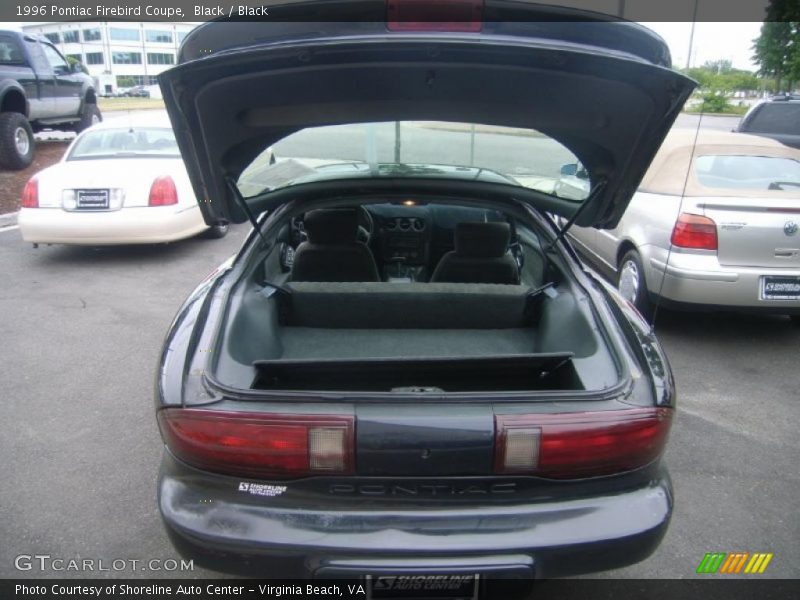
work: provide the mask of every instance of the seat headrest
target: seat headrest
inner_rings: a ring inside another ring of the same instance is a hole
[[[343,209],[318,209],[307,212],[304,218],[304,226],[310,242],[317,244],[344,244],[353,243],[357,240],[358,224],[358,216],[356,209],[345,208]]]
[[[465,222],[456,224],[455,235],[455,250],[457,255],[465,257],[478,258],[495,258],[502,257],[507,250],[510,239],[510,227],[508,223],[502,222]]]

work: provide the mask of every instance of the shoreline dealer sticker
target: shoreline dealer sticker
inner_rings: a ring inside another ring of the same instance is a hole
[[[478,575],[391,575],[367,576],[368,587],[367,591],[369,600],[396,598],[442,599],[457,600],[470,600],[477,598],[478,588]]]
[[[240,482],[238,489],[241,492],[246,492],[252,495],[271,497],[281,496],[287,489],[287,486],[282,486],[270,485],[246,482]]]

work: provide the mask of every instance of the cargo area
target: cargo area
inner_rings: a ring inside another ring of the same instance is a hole
[[[225,351],[218,362],[217,378],[243,388],[262,390],[447,393],[476,391],[574,390],[599,389],[615,383],[599,374],[616,373],[608,350],[567,287],[545,292],[522,285],[431,283],[329,283],[294,282],[278,288],[268,286],[241,294],[239,307],[227,324]]]
[[[571,361],[571,353],[548,355],[510,355],[466,357],[461,358],[419,357],[349,360],[273,360],[256,362],[257,377],[254,385],[256,389],[312,390],[402,392],[418,393],[429,392],[514,391],[540,389],[580,389]]]

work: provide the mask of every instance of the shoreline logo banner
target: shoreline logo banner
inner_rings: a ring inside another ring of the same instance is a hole
[[[731,553],[719,552],[706,553],[696,570],[697,574],[762,574],[766,569],[773,556],[773,553],[760,553],[738,552]]]

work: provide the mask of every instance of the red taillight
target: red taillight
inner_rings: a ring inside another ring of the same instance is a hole
[[[177,189],[173,180],[170,176],[165,175],[156,178],[153,182],[151,186],[148,202],[149,206],[162,206],[173,205],[178,203]]]
[[[672,232],[671,243],[675,246],[687,248],[713,250],[717,250],[718,246],[716,223],[710,218],[698,215],[686,213],[681,213],[678,217]]]
[[[618,473],[639,468],[655,460],[664,449],[671,424],[673,410],[664,408],[643,408],[614,411],[525,415],[496,415],[496,447],[495,470],[499,473],[522,473],[557,479],[583,478]]]
[[[197,468],[226,474],[256,477],[296,477],[313,474],[347,474],[353,471],[353,453],[354,435],[353,418],[345,416],[304,416],[215,411],[195,409],[163,409],[157,414],[165,443],[177,458]]]
[[[483,8],[484,0],[387,0],[388,13],[387,26],[390,31],[427,31],[480,32],[482,28]]]
[[[32,177],[25,185],[21,197],[21,206],[24,208],[36,208],[39,206],[38,195],[38,181],[36,177]]]

